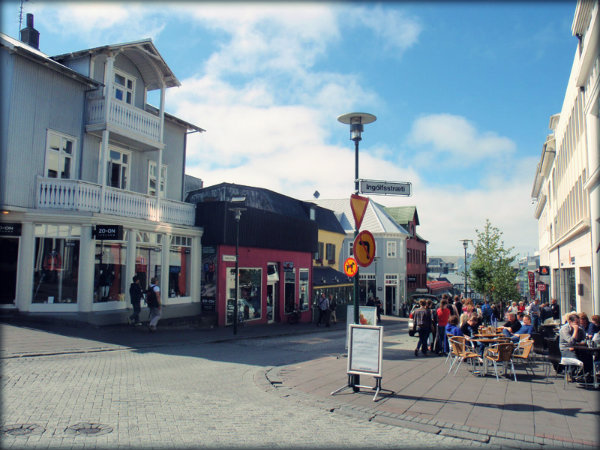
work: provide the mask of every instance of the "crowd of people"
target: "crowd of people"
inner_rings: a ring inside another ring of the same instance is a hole
[[[538,298],[527,304],[525,301],[512,301],[505,309],[500,302],[490,304],[487,299],[480,305],[476,305],[471,298],[463,298],[457,295],[453,297],[443,293],[439,306],[435,306],[431,300],[422,299],[413,314],[413,331],[418,334],[419,339],[414,352],[416,356],[421,355],[433,354],[446,356],[450,350],[448,336],[464,336],[469,339],[479,334],[480,327],[490,325],[502,330],[502,334],[514,342],[519,342],[522,336],[540,332],[543,325],[549,321],[553,325],[562,325],[560,336],[565,336],[561,342],[561,351],[572,352],[573,348],[570,344],[587,339],[600,341],[600,316],[594,315],[589,320],[586,313],[570,313],[561,319],[559,303],[554,299],[548,303],[541,304]],[[577,316],[577,323],[567,321],[571,315]],[[483,345],[478,342],[479,351],[483,353]]]

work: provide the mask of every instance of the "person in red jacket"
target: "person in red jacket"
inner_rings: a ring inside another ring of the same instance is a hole
[[[437,355],[446,355],[449,351],[449,346],[447,338],[445,329],[449,319],[451,312],[447,305],[448,301],[447,294],[443,294],[440,306],[437,310],[438,321],[437,326],[437,335],[435,347],[435,351]]]

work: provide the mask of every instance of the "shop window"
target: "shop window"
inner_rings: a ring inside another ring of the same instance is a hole
[[[168,297],[184,297],[190,295],[190,280],[191,276],[190,272],[191,264],[191,248],[192,238],[181,236],[172,236],[169,254],[169,276]]]
[[[54,131],[48,130],[47,135],[46,157],[45,164],[45,173],[47,178],[54,178],[69,179],[73,176],[72,172],[74,156],[74,151],[76,140],[71,137]]]
[[[126,280],[126,259],[127,247],[124,242],[112,241],[96,241],[94,275],[94,302],[119,301],[125,301],[128,284],[131,280]],[[124,241],[127,241],[127,232],[125,229],[124,234]]]
[[[239,291],[238,298],[238,314],[245,320],[253,320],[262,318],[262,269],[258,268],[240,268],[238,286]],[[235,298],[235,268],[228,269],[227,287],[228,285],[227,313],[226,320],[228,324],[232,323]]]
[[[309,308],[309,273],[308,269],[300,269],[299,272],[299,311],[307,311]]]
[[[160,281],[162,270],[162,235],[157,233],[142,232],[138,232],[137,237],[137,242],[135,268],[135,273],[139,276],[141,285],[145,289],[149,286],[150,278],[157,277]]]
[[[295,279],[295,268],[285,269],[284,276],[285,283],[284,286],[284,310],[285,314],[289,314],[293,312],[295,308],[295,288],[296,284]]]
[[[77,303],[78,274],[79,262],[80,227],[67,225],[36,225],[35,230],[34,279],[33,292],[33,303]]]

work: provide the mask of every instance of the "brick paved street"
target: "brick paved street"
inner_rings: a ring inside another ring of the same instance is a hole
[[[442,358],[414,358],[411,349],[415,340],[406,336],[404,319],[386,319],[383,387],[395,391],[394,395],[373,403],[372,392],[329,394],[346,383],[343,324],[324,331],[308,324],[299,326],[245,327],[234,337],[229,329],[164,328],[153,334],[139,328],[109,327],[75,329],[62,326],[18,326],[2,324],[2,448],[68,448],[295,447],[369,447],[374,448],[415,447],[556,448],[592,448],[598,429],[598,392],[571,386],[564,392],[561,379],[527,381],[519,370],[520,382],[475,377],[465,370],[455,377],[445,375]],[[372,379],[363,375],[361,382],[371,384]]]
[[[26,436],[2,435],[2,448],[40,447],[47,448],[106,448],[129,447],[143,448],[220,447],[425,447],[463,445],[460,440],[392,426],[342,414],[332,414],[313,399],[299,395],[292,397],[273,388],[264,375],[274,362],[300,358],[289,354],[293,346],[284,342],[278,351],[271,340],[268,355],[263,345],[255,346],[242,341],[230,343],[163,345],[147,349],[118,349],[99,342],[88,347],[109,350],[2,359],[2,390],[3,404],[2,425],[31,424],[40,428]],[[16,331],[24,337],[30,332],[34,338],[54,339],[54,334],[3,325],[3,335]],[[315,345],[314,338],[308,338],[296,352],[302,360],[309,354],[306,349]],[[73,432],[68,428],[83,423],[92,424],[93,433]],[[59,339],[61,346],[70,340],[64,336]],[[80,347],[87,341],[79,340]]]

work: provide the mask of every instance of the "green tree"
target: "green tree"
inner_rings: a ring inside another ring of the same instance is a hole
[[[512,254],[513,248],[504,249],[504,243],[501,239],[502,233],[498,228],[493,226],[487,218],[483,231],[476,229],[477,239],[475,246],[475,253],[470,267],[471,277],[471,284],[474,290],[484,295],[485,298],[491,301],[500,301],[516,299],[519,295],[517,285],[516,273],[512,266],[516,256]]]

